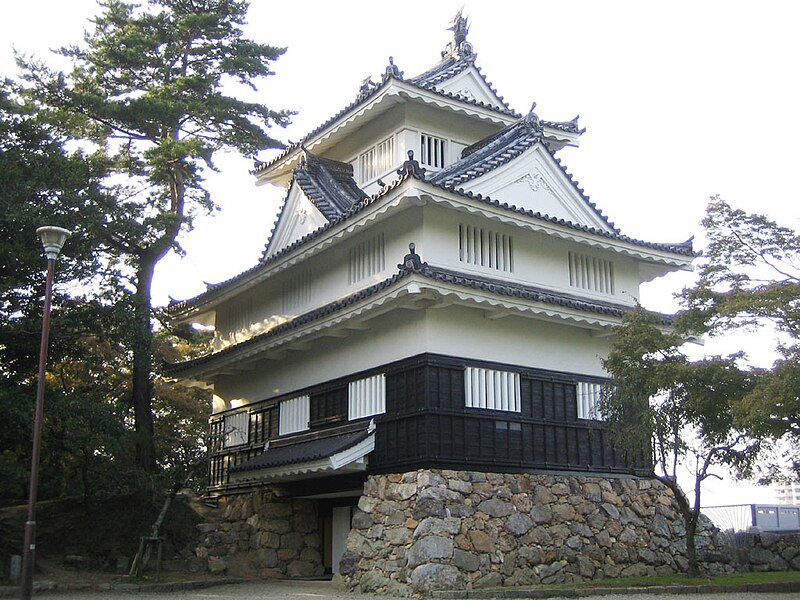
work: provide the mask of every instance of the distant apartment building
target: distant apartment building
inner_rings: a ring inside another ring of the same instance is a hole
[[[784,505],[800,505],[800,481],[791,481],[773,484],[773,489],[775,493],[777,503]]]

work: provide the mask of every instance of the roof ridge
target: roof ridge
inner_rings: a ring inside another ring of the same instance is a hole
[[[360,95],[351,103],[305,135],[300,141],[291,143],[280,153],[268,161],[257,163],[251,172],[254,176],[278,163],[299,149],[313,137],[332,125],[349,112],[365,103],[387,85],[387,82],[395,80],[432,93],[478,107],[485,108],[504,115],[518,118],[520,115],[505,103],[503,108],[480,101],[467,98],[461,95],[436,89],[433,85],[420,84],[394,75],[390,75],[364,95]]]
[[[420,259],[412,242],[402,263],[397,265],[398,270],[385,279],[342,298],[330,302],[280,324],[267,331],[207,355],[179,363],[166,364],[165,371],[169,374],[174,374],[236,352],[247,347],[289,331],[352,305],[394,284],[413,273],[436,280],[490,292],[509,297],[515,297],[600,314],[621,316],[626,309],[633,310],[631,306],[600,300],[591,300],[537,286],[479,276],[436,266],[432,266]]]
[[[621,234],[618,229],[607,231],[576,223],[504,202],[463,189],[438,183],[415,174],[412,168],[405,171],[399,178],[376,193],[356,204],[342,216],[322,226],[283,248],[271,256],[262,258],[259,263],[227,280],[218,283],[212,288],[192,298],[170,304],[166,309],[171,313],[196,303],[205,297],[217,293],[228,285],[266,267],[270,264],[351,217],[397,188],[407,180],[412,178],[442,190],[510,211],[546,222],[609,239],[613,239],[637,246],[665,251],[684,256],[695,256],[691,238],[685,242],[673,243],[648,242]]]

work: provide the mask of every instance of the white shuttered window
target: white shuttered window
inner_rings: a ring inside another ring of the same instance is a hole
[[[224,447],[229,447],[244,444],[248,442],[248,412],[240,412],[233,414],[225,415],[224,420]]]
[[[364,183],[376,178],[392,168],[394,160],[394,137],[389,137],[371,148],[359,156],[357,164],[357,174],[359,183]]]
[[[569,285],[573,287],[611,295],[615,294],[614,266],[611,261],[574,252],[568,252],[569,270]]]
[[[495,232],[481,227],[466,225],[462,223],[459,227],[458,234],[458,253],[459,261],[481,267],[510,273],[514,271],[513,262],[513,243],[512,236]]]
[[[310,412],[310,398],[307,394],[280,402],[279,417],[279,435],[285,435],[307,430],[309,428]]]
[[[465,367],[465,407],[516,412],[521,412],[520,377],[518,373],[473,367]]]
[[[348,383],[348,419],[352,420],[379,414],[384,414],[386,409],[385,378],[385,374],[380,374]]]
[[[446,140],[441,138],[422,133],[420,136],[420,164],[427,167],[432,167],[436,169],[440,169],[444,167],[446,163]]]
[[[577,415],[579,419],[589,419],[602,420],[602,416],[599,411],[598,405],[601,395],[602,385],[597,383],[583,382],[577,382]]]
[[[348,283],[352,284],[377,274],[385,270],[386,264],[384,235],[382,232],[377,235],[369,238],[350,248],[349,253]]]

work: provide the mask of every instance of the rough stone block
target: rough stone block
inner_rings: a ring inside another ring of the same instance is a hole
[[[493,538],[484,531],[480,530],[472,530],[467,533],[467,536],[473,549],[477,552],[482,553],[491,553],[495,551],[495,542]]]
[[[290,517],[293,512],[291,505],[283,503],[269,502],[262,505],[260,509],[260,513],[265,516],[271,518],[283,518]]]
[[[372,515],[357,508],[354,512],[351,524],[353,528],[358,529],[366,529],[372,526],[376,522]]]
[[[384,532],[384,536],[387,543],[395,546],[407,544],[411,537],[411,533],[409,529],[403,525],[399,527],[394,527],[386,528]]]
[[[505,526],[510,532],[516,536],[520,536],[525,534],[533,527],[534,523],[530,517],[523,513],[515,512],[508,516],[505,522]]]
[[[490,572],[492,573],[487,573],[473,582],[473,588],[477,589],[497,587],[501,586],[503,582],[503,578],[501,574],[497,572]]]
[[[313,577],[316,573],[318,565],[309,561],[298,560],[290,562],[287,568],[287,576],[294,578],[304,578]]]
[[[412,516],[419,521],[427,517],[445,517],[446,513],[444,503],[440,500],[428,497],[418,499],[412,510]]]
[[[432,471],[425,470],[418,473],[416,481],[419,489],[438,486],[442,486],[446,484],[445,478],[441,475]]]
[[[536,504],[533,508],[531,512],[531,516],[534,522],[539,525],[551,523],[553,520],[553,511],[547,506],[540,505]]]
[[[408,500],[417,493],[417,483],[389,483],[386,487],[386,498],[389,500]]]
[[[443,518],[433,517],[427,517],[420,522],[413,533],[413,537],[417,538],[428,535],[442,535],[444,534],[452,536],[459,533],[461,526],[461,519],[454,517],[447,517]]]
[[[371,570],[363,575],[359,583],[359,590],[363,593],[378,593],[386,590],[391,580],[387,577],[377,570]]]
[[[409,577],[409,582],[413,590],[418,593],[427,593],[438,590],[446,590],[463,589],[465,583],[461,574],[457,568],[451,565],[437,564],[424,564],[415,568],[411,573]]]
[[[224,558],[215,556],[208,557],[208,571],[212,574],[219,575],[223,574],[227,571],[228,567],[226,560]]]
[[[480,562],[479,558],[476,554],[456,548],[454,551],[452,563],[455,566],[465,571],[472,572],[477,571],[480,566]]]
[[[428,536],[415,543],[408,551],[406,556],[408,565],[411,568],[436,560],[448,559],[452,557],[454,549],[454,544],[453,540],[438,536]]]

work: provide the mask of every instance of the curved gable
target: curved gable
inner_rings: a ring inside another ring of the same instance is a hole
[[[293,181],[287,194],[284,206],[276,223],[264,254],[264,259],[273,256],[281,250],[328,223],[325,217],[303,191],[296,181]]]
[[[464,187],[473,193],[487,195],[498,200],[510,203],[522,208],[596,229],[611,232],[615,231],[609,224],[584,197],[542,144],[537,143],[513,160],[490,171],[468,182]]]

